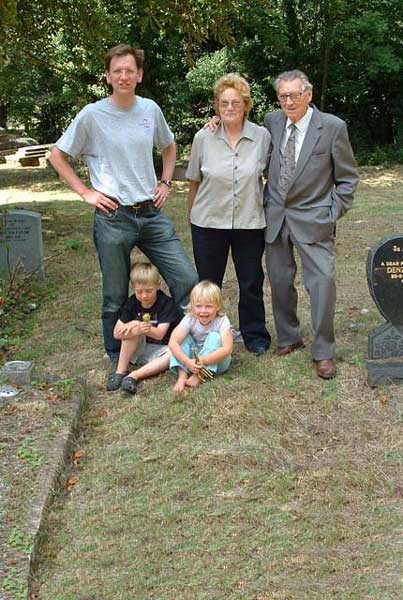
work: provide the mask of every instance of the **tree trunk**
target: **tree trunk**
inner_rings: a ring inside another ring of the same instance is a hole
[[[300,54],[300,28],[297,16],[298,8],[298,2],[295,0],[284,0],[284,9],[290,48],[292,53],[291,59],[293,63]]]
[[[330,58],[330,51],[333,32],[333,25],[329,1],[324,3],[324,13],[323,17],[324,25],[322,48],[321,55],[322,53],[322,77],[320,99],[320,110],[324,112],[326,105],[326,99],[328,78],[329,74]]]
[[[325,112],[326,103],[326,99],[328,76],[329,72],[330,56],[330,36],[326,32],[325,46],[323,50],[322,76],[321,88],[320,103],[320,110]]]
[[[7,127],[7,107],[4,103],[0,102],[0,127],[5,128]]]

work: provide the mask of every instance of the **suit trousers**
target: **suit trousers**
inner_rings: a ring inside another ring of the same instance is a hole
[[[259,347],[269,348],[271,339],[265,324],[265,311],[263,297],[263,291],[264,273],[262,265],[262,258],[264,250],[264,229],[226,229],[204,228],[192,224],[192,232],[193,250],[196,266],[200,280],[209,279],[221,287],[225,272],[230,248],[240,291],[238,307],[240,330],[246,347],[252,351]]]
[[[289,227],[285,219],[275,242],[266,244],[266,257],[267,269],[271,287],[273,315],[276,329],[278,346],[286,346],[294,344],[301,339],[300,325],[297,315],[298,294],[294,284],[297,268],[294,253],[294,247],[301,258],[303,282],[310,299],[311,317],[313,332],[313,340],[311,348],[313,360],[333,359],[335,351],[334,318],[336,297],[335,276],[335,243],[333,238],[309,244],[298,242]]]

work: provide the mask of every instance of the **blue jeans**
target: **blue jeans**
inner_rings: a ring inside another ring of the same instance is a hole
[[[198,281],[197,273],[189,260],[170,220],[158,209],[151,207],[142,208],[139,212],[120,207],[107,213],[95,210],[93,235],[103,278],[103,297],[102,310],[103,332],[105,349],[111,360],[118,357],[121,343],[113,337],[113,331],[121,307],[128,297],[131,252],[136,245],[157,268],[166,282],[177,305],[187,304],[190,291]]]
[[[199,356],[207,355],[222,347],[221,335],[217,332],[210,332],[206,338],[202,348],[199,352]],[[194,358],[193,350],[196,346],[196,342],[191,335],[187,335],[181,345],[182,351],[190,358]],[[227,356],[224,360],[218,363],[208,365],[208,369],[215,373],[220,374],[229,369],[231,361],[231,356]],[[178,367],[186,372],[190,371],[181,362],[177,360],[175,356],[171,356],[170,363],[170,370],[175,373]]]

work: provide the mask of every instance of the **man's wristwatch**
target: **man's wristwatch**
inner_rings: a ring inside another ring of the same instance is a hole
[[[167,185],[170,189],[172,186],[172,180],[170,179],[161,179],[161,182],[159,183]]]

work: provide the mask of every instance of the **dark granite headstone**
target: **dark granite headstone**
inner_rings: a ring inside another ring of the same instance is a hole
[[[367,277],[370,293],[381,314],[387,321],[368,334],[368,381],[372,386],[388,383],[403,383],[403,235],[386,237],[369,251],[367,262]]]
[[[0,273],[8,275],[19,265],[23,266],[24,270],[30,273],[35,272],[40,278],[44,279],[43,254],[43,244],[41,222],[41,214],[32,211],[22,210],[11,210],[0,214]]]

